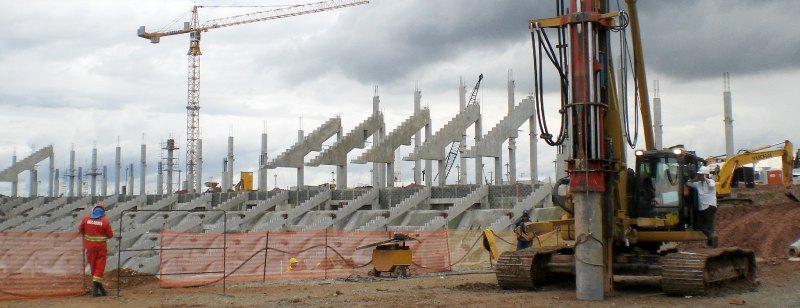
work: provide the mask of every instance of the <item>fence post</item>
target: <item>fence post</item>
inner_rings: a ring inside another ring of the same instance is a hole
[[[264,243],[264,279],[263,277],[264,282],[267,282],[267,253],[269,253],[269,234],[272,232],[267,231],[267,238],[265,242]]]
[[[227,211],[223,210],[223,250],[222,248],[223,253],[223,296],[226,296],[226,283],[227,273],[226,266],[227,244],[227,237],[226,239],[227,231]]]
[[[126,210],[123,210],[120,214],[118,234],[117,241],[118,239],[117,250],[117,257],[118,261],[117,268],[117,281],[116,296],[120,298],[120,283],[121,261],[121,257],[122,259],[121,252],[122,240],[123,230],[122,228]],[[159,273],[160,271],[160,265],[159,267]]]

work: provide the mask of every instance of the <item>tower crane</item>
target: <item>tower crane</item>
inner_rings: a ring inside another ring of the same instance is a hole
[[[161,37],[185,34],[189,34],[190,43],[188,54],[188,92],[187,119],[186,168],[187,192],[192,193],[195,189],[200,190],[200,180],[196,178],[195,168],[197,163],[199,131],[200,57],[201,53],[200,48],[201,33],[213,29],[283,18],[320,12],[370,3],[365,0],[331,0],[287,7],[232,16],[223,18],[207,20],[201,24],[198,17],[198,9],[205,6],[199,5],[193,6],[190,22],[184,22],[183,28],[171,30],[152,32],[147,32],[144,26],[138,27],[137,36],[150,40],[154,44],[159,43]]]

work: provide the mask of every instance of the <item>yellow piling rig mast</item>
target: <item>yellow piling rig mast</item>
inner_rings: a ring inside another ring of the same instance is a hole
[[[184,23],[183,28],[172,30],[152,32],[147,32],[144,26],[138,28],[137,35],[155,44],[160,42],[161,37],[185,34],[189,34],[190,43],[188,54],[188,91],[187,118],[186,169],[186,186],[187,192],[192,193],[196,189],[200,189],[200,180],[196,178],[195,170],[198,156],[200,93],[200,58],[201,52],[200,47],[201,33],[214,29],[271,20],[315,13],[360,5],[369,3],[369,1],[361,0],[332,0],[305,4],[289,6],[282,8],[262,11],[209,20],[202,23],[199,22],[198,12],[202,5],[195,5],[192,9],[191,20]]]

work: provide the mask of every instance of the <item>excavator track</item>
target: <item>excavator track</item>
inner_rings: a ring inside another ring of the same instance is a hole
[[[665,294],[677,296],[690,295],[704,295],[712,288],[721,284],[743,282],[751,285],[755,284],[756,269],[755,255],[752,250],[731,247],[729,248],[705,249],[691,249],[669,254],[663,258],[661,266],[662,280],[662,287]]]
[[[525,289],[532,290],[548,283],[549,274],[546,266],[555,252],[560,249],[557,247],[539,247],[535,248],[530,248],[519,251],[509,251],[502,253],[498,259],[496,269],[496,275],[499,286],[503,289]]]

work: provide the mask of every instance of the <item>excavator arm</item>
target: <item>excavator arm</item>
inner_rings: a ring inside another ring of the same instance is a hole
[[[795,201],[800,201],[792,191],[791,187],[792,183],[792,171],[794,163],[793,150],[793,146],[791,142],[786,140],[782,149],[768,150],[771,146],[766,146],[746,151],[729,158],[721,165],[715,179],[717,192],[718,196],[728,196],[731,192],[731,183],[735,169],[745,165],[755,163],[767,159],[781,156],[783,185],[786,190],[787,197]]]

